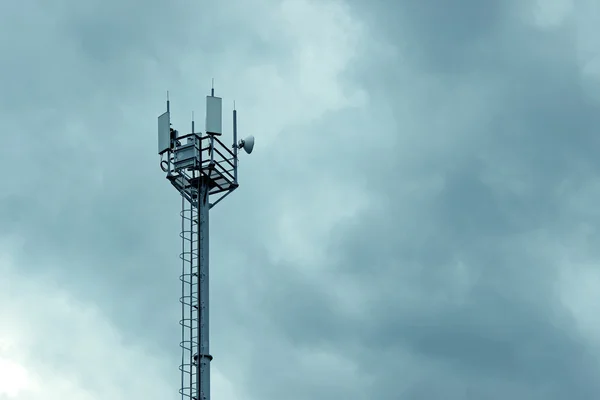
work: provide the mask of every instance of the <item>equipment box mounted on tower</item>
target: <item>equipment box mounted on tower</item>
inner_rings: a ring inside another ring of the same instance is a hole
[[[193,168],[198,168],[200,160],[200,138],[196,135],[192,135],[186,139],[188,139],[186,144],[178,146],[174,149],[174,167],[177,172],[182,169]]]

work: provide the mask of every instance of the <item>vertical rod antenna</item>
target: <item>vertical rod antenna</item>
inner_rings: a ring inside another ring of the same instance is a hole
[[[238,182],[238,156],[237,133],[237,111],[235,106],[235,102],[234,100],[233,119],[233,148],[234,158],[233,162],[234,166],[234,181],[236,185]]]
[[[170,112],[170,104],[169,95],[169,91],[167,91],[167,112]]]
[[[214,97],[214,78],[212,78],[211,89],[211,96]]]
[[[192,115],[191,126],[192,132],[190,133],[194,134],[195,132],[195,124],[194,117],[194,113],[192,110]]]

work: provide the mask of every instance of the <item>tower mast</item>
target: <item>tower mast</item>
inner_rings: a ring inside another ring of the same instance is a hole
[[[167,111],[158,117],[158,152],[161,157],[161,168],[166,173],[166,177],[182,196],[181,229],[182,248],[180,256],[182,261],[181,284],[181,345],[182,356],[180,368],[181,374],[181,399],[210,400],[210,364],[213,358],[210,353],[209,304],[209,215],[210,209],[238,188],[238,149],[243,148],[249,155],[253,149],[255,139],[251,136],[238,142],[237,137],[237,111],[233,109],[233,142],[231,149],[219,139],[222,135],[222,99],[214,96],[214,86],[210,95],[206,97],[206,125],[204,133],[196,133],[192,116],[192,133],[182,135],[176,130],[172,128],[170,102],[167,98]]]

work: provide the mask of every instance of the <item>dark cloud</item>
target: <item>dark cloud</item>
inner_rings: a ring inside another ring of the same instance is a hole
[[[559,294],[562,266],[560,245],[594,256],[595,228],[587,236],[581,225],[594,226],[599,220],[589,205],[576,207],[573,197],[590,196],[584,191],[597,174],[597,103],[586,90],[590,78],[582,77],[576,54],[576,26],[572,18],[556,28],[542,30],[532,25],[530,2],[470,1],[346,2],[353,17],[364,22],[369,45],[339,78],[347,87],[365,89],[369,99],[367,106],[290,117],[264,146],[242,161],[244,186],[212,212],[213,348],[215,363],[248,398],[515,399],[591,399],[598,395],[596,352]],[[264,81],[245,82],[244,98],[259,101],[263,83],[277,82],[267,96],[289,96],[276,102],[271,119],[292,112],[306,80],[286,92],[287,68],[301,69],[297,40],[286,36],[265,5],[202,8],[184,5],[85,1],[42,9],[30,3],[0,17],[6,29],[20,30],[21,40],[0,44],[4,54],[19,51],[22,57],[0,57],[7,73],[0,81],[4,93],[0,105],[8,130],[23,135],[3,134],[8,146],[0,151],[0,167],[9,173],[0,202],[0,235],[22,235],[26,249],[19,257],[25,278],[48,274],[77,297],[98,303],[125,334],[125,341],[148,343],[174,368],[178,360],[178,197],[162,176],[155,155],[155,118],[164,108],[163,90],[176,86],[178,119],[197,103],[196,94],[220,67],[235,74],[268,64]],[[292,244],[304,240],[313,246],[306,257],[273,255],[283,251],[281,225],[292,214]],[[332,215],[362,198],[368,203],[348,217],[334,219]],[[269,121],[247,129],[259,136]],[[45,271],[48,259],[58,266],[55,271]]]
[[[309,286],[299,277],[292,282],[265,275],[276,286],[282,285],[290,296],[271,303],[274,323],[281,326],[289,339],[316,348],[328,348],[362,366],[364,375],[356,378],[356,385],[367,385],[369,375],[379,377],[370,396],[382,398],[398,398],[393,388],[408,386],[405,398],[590,398],[600,390],[594,377],[598,367],[594,356],[556,292],[559,266],[548,247],[553,240],[563,241],[578,224],[559,187],[584,181],[597,172],[594,150],[597,146],[597,105],[581,89],[587,82],[582,78],[575,54],[575,28],[571,23],[543,32],[527,22],[523,11],[506,2],[461,2],[460,7],[433,2],[387,4],[370,2],[356,5],[355,10],[370,16],[382,41],[398,45],[400,65],[381,65],[376,57],[364,65],[363,75],[380,95],[375,104],[397,109],[394,132],[405,144],[402,116],[412,95],[418,102],[422,95],[413,86],[399,85],[407,71],[428,73],[431,80],[448,79],[446,88],[468,85],[470,77],[481,84],[481,101],[493,97],[482,106],[456,99],[465,114],[479,113],[466,136],[470,143],[457,136],[445,152],[434,145],[439,133],[423,131],[423,142],[413,148],[396,149],[395,162],[386,163],[386,172],[376,164],[355,169],[353,173],[379,177],[369,182],[374,195],[385,200],[385,207],[364,212],[338,227],[329,239],[336,263],[322,265],[322,269],[356,281],[357,292],[345,294],[365,299],[366,310],[360,317],[344,315],[326,293],[339,285],[334,276],[327,285]],[[416,125],[428,126],[432,119],[443,119],[450,134],[456,128],[452,106],[421,108]],[[412,353],[411,368],[417,369],[433,361],[448,371],[425,367],[426,383],[409,375],[404,383],[401,357]],[[421,174],[424,186],[407,194],[402,186]],[[409,162],[401,160],[402,154],[419,151]],[[464,275],[458,274],[455,265],[465,264]],[[453,100],[441,92],[433,92],[447,102]],[[424,182],[439,180],[434,190]],[[597,219],[585,213],[588,223]],[[284,360],[273,355],[273,364]],[[390,151],[379,156],[394,157]],[[278,295],[270,291],[265,298]],[[447,72],[460,75],[444,77]]]
[[[471,68],[472,64],[478,64],[483,61],[477,55],[496,44],[497,37],[507,30],[514,34],[515,25],[512,23],[523,5],[513,1],[492,0],[484,3],[473,0],[456,0],[444,2],[430,0],[420,2],[402,1],[396,2],[393,7],[387,1],[375,1],[371,2],[355,1],[349,2],[361,16],[365,16],[375,30],[388,37],[403,51],[405,61],[429,72],[457,73]]]

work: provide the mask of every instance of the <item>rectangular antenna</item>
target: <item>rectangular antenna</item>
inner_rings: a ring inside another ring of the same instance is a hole
[[[166,151],[170,149],[171,145],[170,130],[170,112],[168,111],[158,117],[158,154],[162,154]]]
[[[222,100],[220,97],[208,96],[206,98],[206,133],[216,135],[222,135]]]

